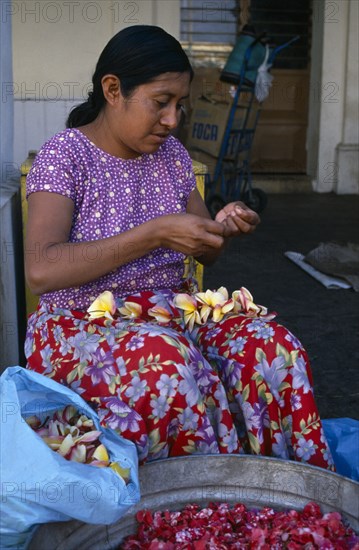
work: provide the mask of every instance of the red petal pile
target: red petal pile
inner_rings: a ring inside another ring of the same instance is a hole
[[[225,503],[212,503],[206,508],[201,508],[195,504],[189,504],[180,512],[141,510],[136,517],[139,524],[137,535],[128,536],[121,545],[121,550],[243,550],[251,549],[270,550],[298,550],[302,549],[309,550],[319,549],[332,550],[359,550],[359,538],[352,529],[344,524],[339,512],[332,512],[322,515],[319,505],[315,503],[308,503],[302,511],[289,510],[277,511],[267,507],[260,510],[250,510],[240,503],[232,507]]]

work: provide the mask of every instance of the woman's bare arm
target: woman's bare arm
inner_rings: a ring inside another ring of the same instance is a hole
[[[68,243],[72,223],[73,205],[72,200],[55,193],[37,192],[30,195],[28,201],[28,214],[27,235],[25,247],[25,263],[26,277],[30,288],[35,294],[39,294],[65,288],[80,286],[96,279],[127,263],[144,255],[159,247],[165,247],[182,252],[187,255],[200,256],[204,251],[220,249],[223,244],[223,225],[217,222],[194,213],[169,215],[154,219],[116,236],[90,242]]]

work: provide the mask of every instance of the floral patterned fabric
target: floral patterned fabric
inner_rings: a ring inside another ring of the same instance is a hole
[[[209,321],[190,330],[185,325],[183,313],[174,306],[174,291],[146,291],[130,296],[127,300],[141,304],[142,316],[135,319],[108,319],[104,317],[90,320],[88,313],[54,308],[43,303],[29,319],[25,350],[29,367],[70,387],[96,408],[103,425],[113,429],[136,444],[140,461],[197,453],[250,453],[295,460],[330,469],[334,467],[313,396],[312,381],[307,355],[300,342],[285,328],[272,320],[231,313],[227,314],[218,322]],[[172,320],[164,325],[149,316],[148,310],[156,305],[171,312]]]

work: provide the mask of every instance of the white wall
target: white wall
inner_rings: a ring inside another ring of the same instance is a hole
[[[359,76],[358,67],[359,45],[358,34],[359,18],[359,3],[355,0],[350,0],[348,12],[348,18],[347,43],[346,45],[347,51],[345,77],[343,84],[344,102],[344,107],[342,133],[342,138],[337,147],[337,152],[336,160],[338,167],[338,176],[335,189],[336,193],[359,193],[359,114],[358,91]]]
[[[4,183],[7,176],[7,170],[6,165],[12,163],[13,159],[13,102],[10,96],[6,102],[2,94],[0,105],[0,118],[1,122],[0,131],[0,183]],[[11,32],[12,30],[10,20],[5,17],[1,17],[0,22],[0,74],[1,90],[3,91],[3,87],[6,82],[12,81],[12,62],[11,51],[12,37]]]
[[[321,103],[322,75],[323,47],[324,11],[324,0],[318,0],[313,6],[312,29],[311,57],[310,70],[309,103],[309,115],[307,133],[307,174],[315,179],[317,174],[320,127],[319,125],[321,109],[320,108]]]
[[[111,37],[123,27],[135,24],[153,24],[161,26],[178,38],[180,21],[179,15],[180,11],[179,0],[138,0],[134,1],[102,0],[93,1],[85,0],[44,2],[30,0],[12,1],[11,7],[13,26],[13,83],[8,83],[3,90],[8,98],[13,94],[15,101],[15,136],[14,161],[18,166],[25,159],[30,149],[38,149],[45,140],[64,127],[67,114],[72,105],[81,102],[87,94],[97,59],[103,48]]]
[[[18,293],[16,270],[19,253],[19,241],[15,221],[19,210],[20,198],[17,184],[11,178],[13,170],[13,98],[9,97],[6,102],[2,96],[0,103],[0,232],[0,373],[8,366],[19,364],[19,348],[18,303],[21,297]],[[11,36],[11,21],[5,17],[0,17],[0,78],[2,92],[4,83],[12,81]],[[19,175],[14,174],[17,180]]]
[[[313,33],[317,33],[313,39],[311,87],[311,97],[308,134],[308,173],[313,176],[313,189],[318,192],[359,193],[359,170],[358,165],[359,143],[357,129],[359,125],[357,101],[358,67],[358,0],[341,0],[337,2],[326,0],[315,0],[314,7]],[[322,45],[322,52],[316,49]]]

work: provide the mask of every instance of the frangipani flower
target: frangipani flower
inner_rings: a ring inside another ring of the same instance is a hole
[[[237,290],[232,293],[232,298],[234,302],[234,309],[235,313],[240,312],[248,313],[253,312],[255,316],[260,310],[259,306],[256,305],[253,300],[254,300],[249,290],[244,287],[241,287],[240,290]]]
[[[57,437],[55,436],[42,436],[43,441],[52,449],[56,451],[60,448],[60,446],[63,441],[64,437],[62,436]]]
[[[242,313],[249,317],[261,317],[269,320],[275,317],[276,313],[269,313],[266,307],[254,303],[253,297],[247,288],[243,287],[233,292],[230,299],[226,288],[223,286],[214,291],[208,289],[204,292],[199,292],[193,295],[182,293],[177,294],[174,299],[175,306],[184,311],[184,319],[190,330],[192,330],[195,323],[200,324],[206,323],[211,314],[214,322],[220,322],[226,314],[231,312],[235,313]],[[109,291],[105,291],[94,301],[88,309],[89,318],[93,319],[104,316],[112,320],[116,309],[115,300],[113,294]],[[142,313],[142,306],[138,302],[126,301],[122,306],[118,308],[119,313],[126,319],[135,319],[140,317]],[[172,312],[161,306],[156,305],[148,310],[148,314],[156,319],[158,323],[166,324],[170,322],[173,316]],[[67,414],[69,414],[69,420],[74,413],[71,409]]]
[[[86,443],[93,442],[97,440],[101,434],[101,432],[97,430],[94,430],[87,432],[79,437],[76,438],[75,441],[76,444],[81,442],[82,443]]]
[[[109,456],[106,447],[102,444],[100,444],[95,450],[92,456],[95,459],[99,461],[104,461],[108,462],[109,460]]]
[[[65,425],[57,420],[50,420],[47,427],[49,436],[53,436],[64,435],[63,430],[64,426]]]
[[[192,296],[185,293],[180,293],[175,296],[174,301],[175,306],[184,311],[184,319],[186,324],[188,324],[189,329],[192,330],[195,322],[198,324],[201,324],[201,320],[200,315],[197,309],[197,303],[196,298]]]
[[[276,312],[268,313],[268,309],[264,306],[254,303],[254,299],[249,290],[242,286],[241,289],[237,290],[232,293],[232,299],[234,303],[234,312],[236,313],[240,312],[244,313],[249,317],[262,317],[266,319],[266,320],[270,320],[276,317]]]
[[[118,308],[118,310],[123,317],[127,319],[132,319],[140,317],[142,313],[142,306],[136,302],[126,301],[122,307]]]
[[[89,307],[87,311],[89,314],[89,319],[91,320],[102,317],[106,317],[112,320],[114,314],[116,310],[116,305],[114,297],[111,291],[105,291],[99,295]]]
[[[89,418],[84,415],[81,415],[76,422],[76,426],[79,428],[91,428],[95,425],[94,424],[93,420]]]
[[[56,411],[53,416],[53,421],[58,421],[61,423],[70,423],[73,418],[78,415],[78,412],[74,406],[70,405],[61,410]]]
[[[70,455],[69,459],[80,463],[85,463],[86,461],[86,447],[84,444],[80,444],[73,447],[70,454]]]
[[[74,445],[75,443],[71,434],[68,434],[63,440],[60,446],[57,451],[60,455],[64,456],[68,454],[70,450]]]
[[[127,482],[130,480],[130,469],[128,468],[123,468],[119,463],[115,462],[111,462],[108,466],[112,469]]]
[[[160,306],[154,306],[154,307],[148,310],[148,314],[153,317],[160,323],[166,323],[170,322],[172,318],[172,314],[166,309]]]
[[[212,318],[213,316],[213,321],[217,322],[221,320],[226,312],[227,313],[233,309],[233,300],[228,300],[228,292],[225,287],[221,287],[216,291],[207,290],[206,292],[202,292],[196,293],[196,299],[200,301],[202,305],[201,306],[200,315],[203,322],[206,322],[212,310],[213,311]]]
[[[213,314],[213,321],[216,322],[221,321],[224,316],[227,312],[228,313],[233,310],[233,305],[234,305],[232,300],[229,300],[222,305],[218,304],[214,307]]]
[[[228,292],[226,288],[222,286],[223,287],[218,288],[216,292],[222,295],[225,302],[226,301],[227,301],[229,297]]]
[[[61,455],[64,459],[77,462],[83,464],[100,467],[110,467],[119,475],[123,478],[126,483],[130,481],[130,469],[123,468],[116,463],[110,461],[109,454],[105,446],[100,441],[101,431],[93,429],[94,425],[93,420],[80,413],[75,407],[69,405],[63,409],[57,411],[53,413],[52,418],[47,417],[44,421],[34,415],[26,418],[26,422],[51,449]]]

